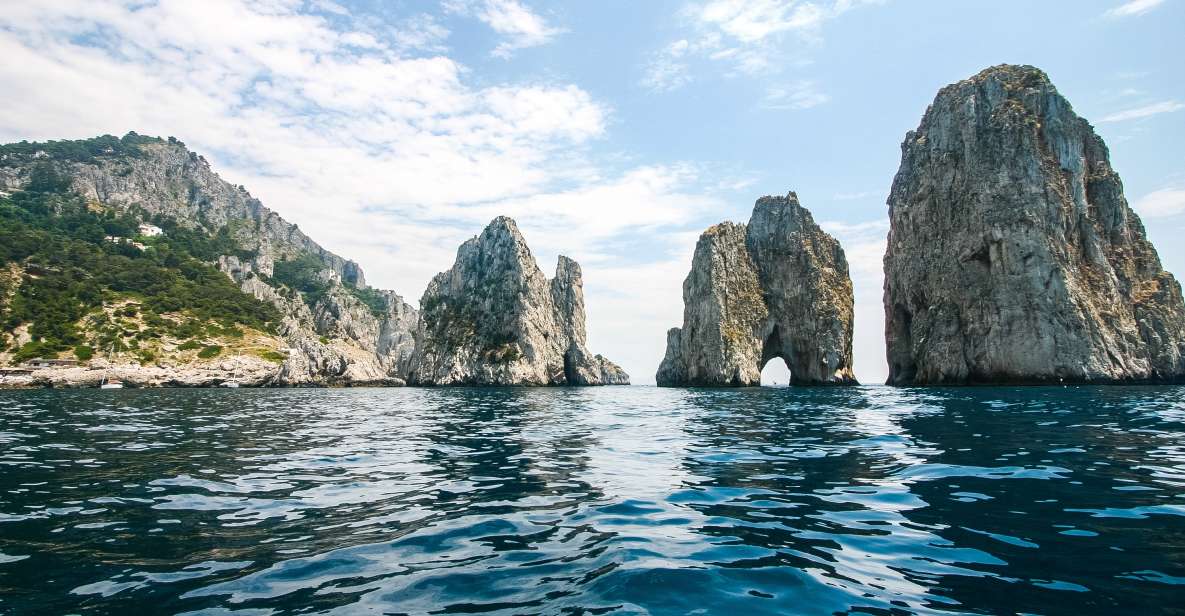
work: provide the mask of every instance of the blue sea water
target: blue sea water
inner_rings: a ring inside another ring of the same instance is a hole
[[[1185,387],[892,389],[883,387],[716,390],[617,387],[534,389],[0,391],[0,614],[526,614],[716,614],[949,613],[1134,614],[1185,613]]]

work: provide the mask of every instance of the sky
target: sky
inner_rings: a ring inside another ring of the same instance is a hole
[[[1079,114],[1093,123],[1110,147],[1113,162],[1168,271],[1185,275],[1185,47],[1185,0],[1113,0],[953,2],[942,0],[671,0],[544,3],[540,0],[308,1],[0,0],[0,141],[70,139],[129,132],[176,137],[207,158],[216,170],[331,250],[362,265],[372,286],[394,289],[415,305],[432,275],[451,266],[457,246],[499,214],[515,217],[542,269],[551,276],[559,253],[575,258],[584,270],[590,348],[621,364],[637,383],[653,383],[668,329],[682,322],[681,288],[699,232],[720,220],[746,221],[757,197],[792,191],[846,250],[856,294],[854,372],[866,384],[885,380],[881,262],[888,225],[886,202],[906,131],[915,128],[939,88],[1002,62],[1042,67]]]

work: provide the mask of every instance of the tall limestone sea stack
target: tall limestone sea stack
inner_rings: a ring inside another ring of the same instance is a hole
[[[1124,199],[1121,181],[1109,162],[1107,148],[1088,122],[1076,115],[1045,74],[1034,67],[1001,65],[941,89],[916,130],[908,133],[902,146],[902,162],[889,198],[890,231],[885,259],[884,299],[890,384],[1177,381],[1185,379],[1185,306],[1178,281],[1164,271],[1139,219]]]
[[[611,361],[589,352],[586,346],[585,313],[580,265],[565,256],[559,257],[555,279],[548,280],[536,263],[513,219],[499,216],[481,234],[460,246],[453,268],[433,278],[421,300],[421,317],[416,336],[416,348],[409,379],[412,384],[433,385],[604,385],[629,384],[629,376]]]
[[[757,201],[748,225],[726,222],[711,227],[701,235],[694,254],[692,268],[683,285],[684,325],[668,331],[666,354],[655,377],[659,386],[759,386],[762,366],[775,357],[783,358],[791,372],[791,382],[796,385],[855,384],[852,365],[853,292],[845,255],[837,240],[820,229],[792,191],[785,197],[763,197]]]

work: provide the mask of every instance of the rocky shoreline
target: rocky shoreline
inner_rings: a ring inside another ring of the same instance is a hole
[[[144,366],[134,363],[111,363],[104,360],[97,360],[86,366],[50,367],[35,369],[29,375],[0,376],[0,388],[97,388],[105,380],[118,380],[128,387],[223,387],[230,383],[245,387],[259,387],[278,382],[279,367],[275,363],[247,356],[236,356],[222,360],[185,366]]]

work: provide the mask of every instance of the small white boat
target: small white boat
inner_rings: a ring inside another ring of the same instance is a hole
[[[101,389],[123,389],[124,387],[123,383],[118,379],[109,379],[107,375],[108,373],[109,368],[105,369],[99,387]],[[113,356],[114,352],[114,342],[111,347],[110,352]]]
[[[109,380],[104,377],[104,378],[100,385],[100,389],[121,389],[125,387],[120,380],[114,379]]]
[[[221,387],[228,388],[239,388],[240,386],[238,382],[230,381],[221,383]]]

